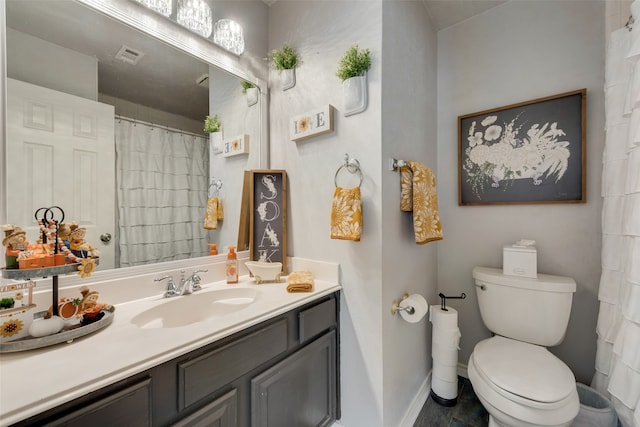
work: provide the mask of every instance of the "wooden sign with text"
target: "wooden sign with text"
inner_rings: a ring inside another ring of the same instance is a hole
[[[286,235],[287,228],[286,223],[287,210],[286,203],[286,170],[252,170],[250,182],[251,187],[250,212],[250,259],[255,261],[274,262],[281,262],[283,266],[283,271],[286,275],[286,244],[287,240]]]
[[[290,139],[297,142],[311,137],[333,132],[334,128],[333,120],[334,112],[334,108],[331,104],[327,106],[290,118]]]
[[[249,153],[249,135],[245,134],[241,134],[232,138],[224,139],[222,148],[223,152],[223,157],[229,157]]]

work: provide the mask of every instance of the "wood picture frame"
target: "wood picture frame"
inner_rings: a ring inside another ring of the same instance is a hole
[[[287,203],[286,184],[287,178],[285,170],[252,170],[250,180],[250,250],[250,259],[256,261],[281,262],[283,267],[283,273],[286,274],[287,238]]]
[[[556,95],[465,115],[458,116],[458,189],[460,206],[499,204],[586,203],[586,88]]]

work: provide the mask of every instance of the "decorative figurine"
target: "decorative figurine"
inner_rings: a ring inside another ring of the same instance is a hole
[[[70,230],[71,230],[69,235],[71,252],[76,256],[80,258],[86,258],[90,256],[97,256],[98,251],[90,244],[85,240],[86,232],[86,228],[79,227],[77,224],[73,223],[70,226]]]
[[[69,224],[64,223],[60,223],[58,226],[58,237],[61,242],[68,248],[70,248],[70,237],[71,229]]]
[[[76,316],[78,318],[82,317],[80,324],[83,326],[100,320],[105,315],[104,311],[114,312],[115,308],[111,305],[98,302],[99,294],[97,291],[91,291],[88,287],[84,286],[80,288],[82,298],[78,306],[78,310]]]
[[[5,256],[6,267],[10,269],[15,269],[19,268],[18,257],[22,251],[27,250],[28,242],[26,239],[26,232],[19,227],[15,227],[9,224],[3,226],[5,234],[2,244],[6,247]]]

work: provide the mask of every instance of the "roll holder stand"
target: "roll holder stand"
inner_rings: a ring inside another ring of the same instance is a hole
[[[466,294],[462,292],[460,296],[446,296],[442,293],[438,293],[441,300],[441,305],[440,309],[443,311],[449,311],[446,307],[446,299],[464,299],[466,298]]]

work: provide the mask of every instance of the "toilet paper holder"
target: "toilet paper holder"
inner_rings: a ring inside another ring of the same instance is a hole
[[[401,300],[400,301],[394,300],[392,303],[391,313],[394,315],[398,313],[400,311],[405,311],[410,314],[413,314],[415,311],[414,307],[410,306],[404,307],[402,307],[398,304],[409,297],[408,293],[404,293]]]
[[[463,293],[462,292],[460,296],[446,296],[442,293],[438,293],[441,300],[441,305],[440,309],[444,311],[449,311],[446,307],[446,299],[465,299],[467,294]]]

